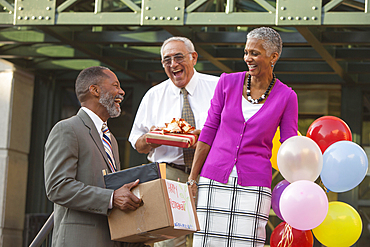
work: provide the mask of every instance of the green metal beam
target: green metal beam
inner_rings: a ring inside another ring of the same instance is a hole
[[[102,9],[102,4],[103,4],[102,0],[95,0],[94,9],[94,14],[96,14],[101,13]]]
[[[161,45],[163,41],[172,35],[168,32],[163,30],[161,31],[134,32],[112,31],[104,31],[100,32],[82,31],[70,32],[70,39],[72,35],[75,42],[83,42],[87,44],[121,44],[130,46]],[[38,30],[19,30],[11,28],[0,31],[0,44],[14,44],[51,43],[60,43],[60,40],[54,38]],[[190,34],[193,42],[200,45],[245,45],[246,32],[195,32]],[[321,43],[325,45],[336,45],[340,46],[347,45],[361,45],[365,46],[370,45],[370,31],[326,31],[321,34]],[[295,32],[289,33],[280,33],[285,46],[296,46],[309,45],[300,33]]]
[[[78,42],[74,42],[74,40],[69,38],[70,35],[66,36],[59,33],[54,29],[52,29],[45,27],[40,27],[44,32],[55,37],[64,43],[69,45],[74,48],[79,50],[84,53],[88,55],[92,58],[102,62],[112,67],[117,71],[123,72],[124,73],[140,81],[146,81],[146,78],[141,75],[132,72],[123,66],[113,62],[109,59],[102,56],[101,53],[92,50],[88,48],[87,48],[86,44],[82,44]]]
[[[353,46],[356,45],[360,45],[365,46],[370,45],[370,31],[362,31],[352,30],[350,31],[326,31],[321,33],[321,42],[325,45],[349,45]]]
[[[13,25],[14,19],[14,17],[13,12],[4,12],[0,13],[0,24],[3,25]]]
[[[117,43],[128,44],[138,44],[145,45],[143,44],[160,45],[166,39],[172,36],[170,33],[164,30],[159,31],[139,31],[135,32],[127,31],[126,32],[122,31],[113,31],[91,32],[85,32],[87,31],[79,32],[74,32],[74,40],[79,42],[94,43],[102,43],[113,44]]]
[[[218,12],[193,12],[185,15],[185,21],[184,25],[191,26],[195,25],[206,26],[253,26],[266,25],[268,26],[275,25],[275,19],[276,17],[274,13],[270,13],[266,12],[267,13],[259,12],[261,13],[253,12],[234,12],[229,14]]]
[[[255,2],[256,2],[262,7],[268,11],[272,13],[275,13],[276,12],[276,8],[272,6],[267,2],[264,0],[255,0]]]
[[[136,4],[129,0],[119,0],[122,2],[126,5],[133,11],[135,12],[133,13],[141,13],[141,10]]]
[[[134,13],[118,12],[120,13],[112,12],[104,12],[96,14],[92,13],[84,12],[72,12],[66,13],[62,13],[56,14],[55,21],[55,25],[116,25],[135,26],[139,26],[141,17],[140,13]]]
[[[200,46],[199,45],[195,45],[196,50],[199,54],[200,55],[204,58],[208,60],[218,68],[222,71],[225,72],[229,73],[233,72],[233,69],[232,69],[216,59],[210,54],[206,51]]]
[[[341,77],[349,84],[354,84],[355,82],[344,70],[338,63],[335,59],[325,48],[313,33],[306,27],[296,27],[297,29],[308,42],[323,58],[332,68],[337,74]]]
[[[340,77],[324,62],[318,63],[304,63],[279,61],[276,68],[275,73],[279,78],[287,83],[310,84],[345,84],[345,81]],[[81,66],[96,65],[100,62],[104,66],[110,66],[97,60],[89,59],[45,59],[35,59],[28,61],[28,63],[21,64],[23,67],[35,70],[48,70],[52,71],[65,70],[77,70],[81,68]],[[115,58],[110,60],[115,63],[125,67],[133,73],[144,74],[153,82],[159,82],[167,78],[164,73],[159,61],[149,61],[145,60],[141,61],[137,60],[131,61],[126,61]],[[196,69],[201,72],[216,75],[220,75],[220,70],[210,62],[201,60],[196,64]],[[370,73],[366,74],[357,74],[357,85],[370,85]],[[245,71],[247,66],[241,61],[232,63],[232,67],[234,71]],[[12,59],[7,60],[19,65],[19,61]],[[370,65],[363,64],[363,68]],[[358,66],[355,63],[352,67]]]
[[[191,13],[185,13],[184,19],[185,17],[184,26],[191,26],[197,25],[202,26],[259,26],[263,25],[268,26],[276,26],[276,15],[272,13],[253,12],[249,13],[241,12],[223,13],[219,12],[193,12]],[[112,12],[104,12],[97,14],[84,12],[66,13],[62,13],[56,14],[55,21],[55,25],[113,25],[136,26],[140,26],[140,21],[141,15],[138,13],[132,13],[122,12],[118,13]],[[355,12],[351,13],[337,12],[331,12],[323,14],[321,25],[330,26],[341,25],[339,26],[358,25],[370,25],[370,13],[363,13]],[[161,26],[160,21],[157,26]],[[302,24],[303,27],[308,24]],[[9,24],[7,23],[0,23],[1,24]]]
[[[94,6],[88,6],[82,1],[67,0],[57,7],[53,28],[27,29],[20,27],[0,30],[0,57],[12,59],[19,62],[23,58],[29,67],[38,63],[38,65],[53,61],[60,63],[66,58],[83,59],[89,57],[95,61],[99,61],[140,80],[146,80],[151,72],[144,69],[146,75],[131,69],[142,63],[141,58],[146,63],[150,60],[155,63],[145,69],[151,69],[158,74],[163,73],[159,63],[159,48],[163,41],[172,35],[180,35],[190,37],[194,43],[199,54],[199,68],[214,73],[221,71],[228,71],[245,70],[245,66],[242,61],[242,48],[245,43],[245,36],[250,27],[263,25],[275,27],[281,34],[285,48],[277,70],[280,74],[305,72],[318,73],[337,73],[346,81],[359,81],[360,76],[357,68],[366,68],[369,53],[365,46],[370,44],[370,32],[365,25],[370,24],[368,9],[369,0],[365,0],[362,12],[358,11],[362,4],[355,5],[356,12],[333,12],[334,6],[338,9],[349,8],[345,4],[355,4],[348,1],[340,1],[334,0],[318,10],[311,7],[312,4],[318,5],[321,0],[307,0],[305,4],[296,9],[302,17],[304,12],[314,13],[324,11],[320,25],[315,25],[321,27],[320,39],[315,36],[312,31],[294,20],[295,25],[281,25],[276,22],[276,18],[281,15],[281,7],[273,6],[274,2],[265,0],[255,0],[252,7],[261,11],[259,5],[270,12],[240,12],[250,10],[244,6],[236,5],[233,0],[226,0],[226,6],[222,6],[218,2],[202,0],[195,1],[184,9],[180,8],[176,11],[183,11],[185,16],[182,26],[172,28],[151,22],[151,26],[143,27],[141,11],[151,5],[139,5],[139,1],[127,0],[116,0],[125,4],[122,11],[110,8],[110,12],[101,12],[102,0],[95,0]],[[336,26],[340,22],[344,28],[346,23],[355,23],[356,30],[347,31],[353,25],[347,26],[346,31],[326,31],[325,26]],[[0,13],[0,22],[13,22],[4,26],[12,27],[15,22],[15,15],[7,13]],[[313,64],[308,65],[305,71],[297,61],[321,61],[321,70]],[[279,0],[275,3],[282,3],[294,14],[295,0]],[[287,61],[293,61],[291,70],[283,64]],[[91,26],[99,26],[99,32],[93,32]],[[28,2],[27,7],[28,14],[33,14]],[[169,6],[163,6],[163,12],[169,12]],[[233,46],[227,50],[218,49],[224,46]],[[165,0],[150,0],[151,4],[157,2],[161,2]],[[356,48],[351,50],[345,49],[346,45]],[[150,46],[155,47],[155,51],[145,48]],[[54,52],[46,52],[55,46]],[[348,61],[357,59],[358,63]],[[46,11],[36,7],[37,11]],[[83,12],[65,12],[70,10]],[[297,28],[301,33],[295,31],[293,27]],[[337,48],[334,46],[343,46],[343,49]],[[48,43],[43,46],[38,46],[42,43]],[[170,13],[174,13],[175,9],[171,9]],[[336,83],[342,83],[340,78]],[[321,60],[327,61],[328,66]],[[29,25],[27,21],[23,25]]]
[[[344,0],[343,5],[347,6],[363,11],[365,10],[365,4],[354,0]]]
[[[164,40],[172,36],[171,33],[166,30],[172,30],[165,26],[165,30],[156,31],[138,31],[134,32],[128,31],[107,31],[97,32],[77,31],[73,33],[74,39],[76,41],[94,44],[95,43],[117,44],[138,45],[161,45]],[[192,39],[193,42],[202,45],[245,45],[246,39],[246,32],[220,32],[191,32],[187,35],[186,31],[181,30],[177,35],[185,35]],[[287,45],[303,45],[308,43],[299,32],[283,33],[280,34],[283,40],[283,43]],[[345,38],[339,41],[344,43],[347,41],[359,40],[357,43],[363,43],[370,42],[367,38],[370,34],[370,30],[369,32],[358,32],[353,38],[346,36],[344,32],[333,32],[333,35],[338,36],[342,34]],[[329,43],[337,41],[327,37],[325,41]],[[177,26],[176,30],[180,30]],[[186,26],[185,29],[190,30]]]
[[[195,49],[199,55],[210,61],[213,64],[222,71],[230,73],[231,72],[233,72],[233,70],[221,62],[216,59],[209,53],[200,46],[201,45],[194,44],[195,48]],[[169,27],[165,29],[167,31],[173,35],[176,36],[184,36],[184,33],[173,27]]]
[[[31,58],[46,57],[55,59],[70,58],[77,59],[88,58],[87,55],[67,45],[44,44],[24,45],[5,45],[0,48],[0,58]],[[160,46],[153,47],[137,46],[124,47],[119,45],[115,46],[108,45],[103,47],[99,51],[103,56],[110,59],[131,60],[152,60],[159,64],[160,58]],[[361,73],[361,71],[368,71],[367,67],[370,67],[370,48],[365,47],[363,48],[337,48],[331,52],[336,61],[347,61],[347,67],[348,73]],[[284,47],[280,61],[293,61],[297,62],[290,65],[293,69],[301,61],[323,61],[323,58],[311,47]],[[213,57],[211,58],[218,61],[232,61],[244,65],[242,61],[243,53],[243,48],[205,46],[204,50]],[[198,60],[201,64],[206,58],[201,55]],[[312,66],[307,62],[307,69]]]
[[[14,7],[9,3],[5,0],[0,0],[0,5],[2,5],[5,9],[9,11],[14,12]]]
[[[184,10],[188,13],[194,12],[193,11],[195,10],[203,4],[209,0],[197,0],[195,1]]]
[[[342,3],[345,0],[333,0],[329,2],[324,6],[322,8],[322,12],[324,13],[328,12]]]
[[[195,32],[192,38],[193,42],[198,43],[202,45],[240,45],[244,46],[246,41],[246,32],[236,32],[226,31],[222,32],[220,31],[218,32]],[[285,46],[286,45],[303,45],[307,44],[307,42],[302,35],[298,32],[281,32],[280,35]]]
[[[226,6],[225,13],[228,14],[234,12],[234,0],[227,0],[226,2]]]
[[[158,60],[159,63],[160,59],[160,47],[158,46],[126,46],[128,47],[116,45],[118,46],[112,46],[111,45],[103,47],[102,53],[104,57],[110,57],[112,58],[117,57],[128,60],[137,59]]]
[[[88,59],[63,59],[61,60],[51,60],[53,61],[46,60],[39,62],[38,63],[33,65],[34,70],[35,69],[52,70],[81,70],[88,67],[93,66],[107,66],[98,60]]]
[[[287,74],[276,72],[275,71],[276,76],[282,81],[289,84],[290,86],[296,84],[304,84],[308,85],[317,84],[325,84],[323,85],[332,84],[344,84],[344,81],[336,74],[317,74],[307,73],[291,74]]]
[[[322,26],[366,26],[370,25],[370,14],[369,12],[365,13],[353,12],[354,13],[348,12],[331,12],[324,14],[322,18]]]
[[[345,48],[336,48],[336,52],[335,57],[337,60],[364,60],[362,61],[370,60],[370,48],[368,47],[361,47],[359,48],[353,48],[349,49]]]
[[[88,58],[87,55],[69,46],[65,45],[41,44],[35,45],[7,45],[0,48],[0,57],[4,58],[7,57],[18,58],[41,57],[47,57],[55,59],[58,58],[76,58],[74,59]]]
[[[38,30],[19,30],[15,28],[7,28],[9,29],[1,30],[0,33],[0,43],[52,43],[60,43],[60,41]]]
[[[324,61],[278,61],[275,71],[276,73],[293,74],[305,73],[320,74],[336,74],[330,66]],[[132,61],[132,60],[128,62],[128,69],[139,71],[142,73],[150,71],[159,72],[163,72],[160,61],[146,60],[140,60]],[[232,61],[225,61],[224,63],[229,67],[233,67],[233,71],[246,71],[247,67],[242,58]],[[213,71],[221,71],[218,67],[209,60],[199,60],[197,64],[198,68],[202,70]],[[119,60],[113,59],[113,61],[119,62]],[[364,67],[370,64],[366,63],[368,64],[363,64]],[[355,67],[355,65],[352,66]]]
[[[78,1],[80,0],[67,0],[65,1],[60,5],[57,8],[56,12],[59,13],[63,11],[69,7],[73,4],[77,2]]]
[[[300,7],[298,8],[296,0],[286,0],[284,5],[292,6],[296,6],[296,9],[288,10],[293,13],[290,21],[286,19],[280,20],[284,11],[277,6],[275,7],[265,0],[254,0],[254,2],[269,12],[241,12],[246,10],[238,6],[238,11],[234,11],[235,7],[233,0],[227,0],[225,10],[221,11],[213,11],[202,12],[194,11],[210,0],[197,0],[184,9],[179,8],[177,13],[183,14],[184,18],[179,24],[183,26],[257,26],[265,25],[268,26],[281,26],[293,25],[304,26],[310,25],[333,26],[346,26],[350,25],[363,26],[370,25],[369,0],[365,0],[363,6],[364,12],[355,11],[353,12],[333,12],[332,9],[340,5],[347,5],[352,4],[357,9],[362,8],[360,3],[354,3],[343,0],[332,0],[322,7],[322,16],[317,14],[316,19],[321,20],[318,24],[312,20],[310,14],[312,10]],[[103,26],[108,25],[139,26],[148,25],[160,26],[169,25],[169,21],[151,21],[143,22],[141,14],[144,11],[149,12],[130,0],[119,0],[134,12],[101,12],[101,6],[102,0],[96,0],[95,7],[91,12],[63,12],[73,5],[77,5],[81,2],[77,0],[69,0],[65,1],[54,9],[51,3],[51,8],[45,10],[42,6],[34,9],[30,6],[38,6],[38,0],[28,0],[27,5],[25,1],[15,0],[16,6],[26,6],[24,10],[12,9],[12,5],[5,0],[0,0],[0,5],[4,5],[11,12],[7,13],[0,13],[0,24],[5,25],[19,24],[24,25],[97,25]],[[160,11],[158,16],[166,17],[170,11],[172,14],[174,10],[162,5],[163,8],[155,11]],[[295,18],[302,18],[304,13],[307,13],[308,20],[302,21]],[[307,0],[305,4],[315,3],[319,0]],[[163,0],[152,0],[152,4]],[[281,0],[277,2],[282,4]],[[34,15],[34,21],[31,20]]]
[[[28,1],[16,0],[15,2],[14,21],[14,25],[24,25],[28,26],[37,25],[54,25],[55,21],[56,5],[56,1],[34,0]]]

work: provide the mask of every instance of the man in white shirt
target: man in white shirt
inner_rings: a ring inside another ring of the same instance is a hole
[[[188,93],[188,100],[194,115],[195,125],[196,130],[194,133],[199,134],[206,120],[208,111],[219,77],[199,73],[194,69],[198,56],[191,41],[183,37],[172,37],[164,41],[161,50],[162,64],[166,73],[169,78],[161,83],[149,89],[143,98],[137,112],[135,120],[129,137],[129,141],[133,147],[140,153],[146,153],[149,161],[154,162],[163,162],[167,163],[166,169],[167,173],[166,178],[183,182],[187,181],[190,170],[190,166],[185,166],[182,148],[146,143],[146,134],[155,127],[164,127],[166,123],[170,123],[173,118],[181,118],[183,103],[183,96],[180,92],[181,88],[185,88]],[[173,245],[170,244],[162,246],[186,246],[179,244]]]
[[[183,98],[179,91],[184,87],[188,92],[188,99],[194,115],[195,123],[194,127],[198,130],[202,129],[206,119],[211,99],[218,81],[218,77],[199,73],[193,68],[197,61],[198,55],[195,51],[192,43],[189,39],[181,37],[172,37],[164,42],[161,49],[162,63],[166,73],[169,79],[153,87],[145,94],[137,111],[136,116],[129,138],[130,144],[140,153],[147,153],[149,162],[163,162],[176,164],[180,167],[185,165],[183,157],[183,152],[182,148],[146,143],[146,134],[150,131],[153,126],[158,127],[164,127],[166,123],[170,123],[173,118],[181,118],[183,102]],[[187,182],[187,175],[184,181],[180,176],[180,181]],[[177,180],[178,176],[173,179]]]

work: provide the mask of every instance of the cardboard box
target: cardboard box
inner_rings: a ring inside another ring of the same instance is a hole
[[[170,180],[162,179],[155,180],[140,184],[131,191],[143,200],[143,205],[134,211],[129,211],[125,212],[118,209],[114,208],[108,218],[111,236],[111,240],[135,243],[136,242],[151,243],[181,236],[189,234],[200,230],[199,224],[192,193],[186,184]]]
[[[193,134],[185,134],[167,133],[163,133],[160,131],[152,131],[148,133],[147,132],[146,142],[149,143],[165,145],[179,147],[184,148],[188,148],[194,144],[197,140],[197,135]]]

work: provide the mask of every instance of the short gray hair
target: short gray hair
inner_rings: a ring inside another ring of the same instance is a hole
[[[89,87],[92,85],[99,85],[103,79],[108,78],[108,76],[102,71],[106,70],[110,70],[108,68],[101,66],[95,66],[84,69],[80,72],[76,80],[75,86],[75,90],[77,97],[80,102],[83,102],[84,98],[84,97],[89,91]]]
[[[170,42],[175,41],[180,41],[184,43],[188,52],[195,52],[195,49],[193,44],[190,39],[189,39],[185,37],[175,36],[170,38],[169,38],[163,42],[161,49],[161,57],[163,60],[163,50],[166,45]]]
[[[254,38],[265,41],[261,44],[266,51],[268,56],[270,56],[273,52],[277,52],[279,57],[280,57],[282,50],[282,40],[278,32],[271,28],[267,27],[261,27],[253,30],[247,34],[247,39],[252,38]]]

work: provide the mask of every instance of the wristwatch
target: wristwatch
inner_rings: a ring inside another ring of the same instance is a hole
[[[198,188],[198,183],[194,180],[190,180],[186,182],[186,184],[192,186],[194,184],[196,184]]]

